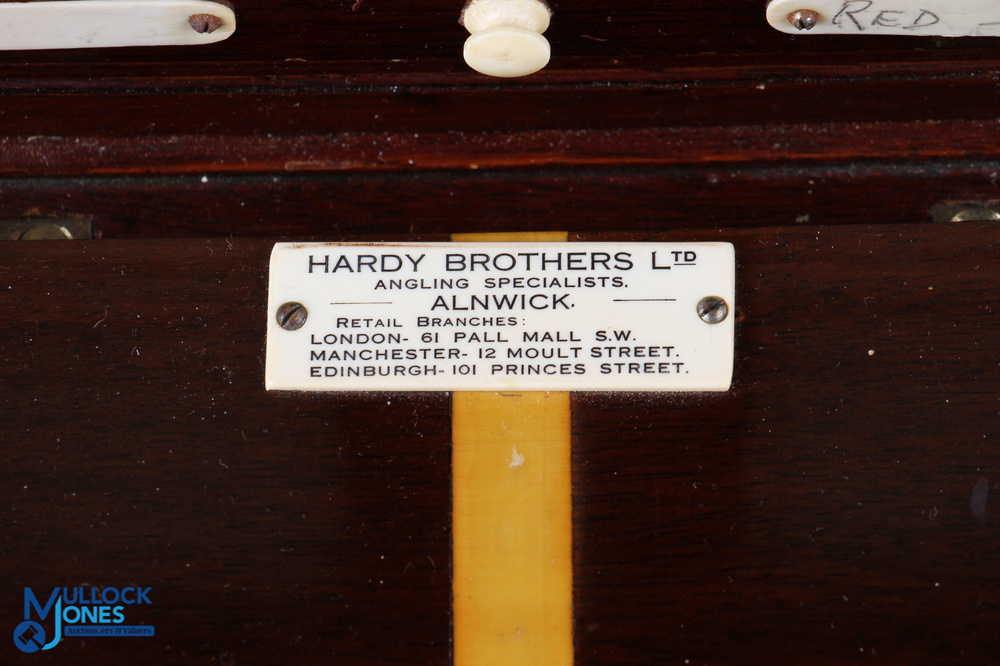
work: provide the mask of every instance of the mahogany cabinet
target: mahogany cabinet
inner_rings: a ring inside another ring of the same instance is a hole
[[[460,4],[445,2],[234,0],[239,25],[232,39],[205,47],[0,52],[0,218],[22,229],[67,219],[90,230],[90,240],[0,243],[0,438],[4,451],[0,489],[0,616],[13,632],[24,616],[24,587],[45,603],[52,588],[150,587],[151,604],[135,612],[155,637],[67,637],[53,650],[24,654],[6,639],[1,663],[451,664],[450,398],[448,393],[273,393],[263,386],[268,254],[277,240],[446,240],[452,232],[568,230],[573,242],[722,240],[735,244],[737,262],[736,367],[731,391],[715,394],[575,393],[572,398],[574,641],[576,664],[989,664],[1000,656],[1000,524],[993,506],[1000,477],[1000,326],[994,294],[1000,281],[1000,229],[991,217],[1000,166],[996,39],[785,35],[766,25],[762,0],[553,3],[550,66],[525,79],[496,80],[471,72],[461,60]],[[952,221],[935,206],[979,202],[980,206]]]

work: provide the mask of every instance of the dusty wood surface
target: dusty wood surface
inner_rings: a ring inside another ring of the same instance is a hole
[[[734,389],[723,395],[584,394],[573,396],[575,643],[578,664],[699,663],[989,663],[1000,648],[1000,574],[996,566],[997,408],[1000,325],[990,298],[1000,277],[998,235],[994,226],[877,225],[822,228],[781,227],[600,236],[610,240],[732,240],[738,259],[737,359]],[[0,244],[0,280],[6,315],[0,322],[0,409],[5,455],[0,516],[1,613],[12,630],[22,614],[23,587],[151,585],[154,604],[135,617],[156,626],[156,638],[66,639],[50,652],[21,656],[10,642],[0,648],[4,662],[79,664],[114,662],[233,664],[449,664],[450,655],[450,430],[448,394],[267,394],[263,389],[265,275],[270,241],[235,239]]]
[[[268,243],[232,245],[219,242],[51,245],[47,243],[8,243],[2,247],[5,311],[25,313],[17,322],[8,317],[2,334],[4,474],[0,558],[4,573],[3,615],[20,622],[24,587],[83,586],[151,585],[153,605],[128,614],[158,628],[156,637],[97,642],[92,639],[66,639],[49,652],[23,655],[49,663],[139,662],[229,664],[264,663],[447,663],[450,646],[450,402],[447,394],[337,397],[268,394],[262,390],[263,320]],[[18,655],[12,643],[2,647],[7,664]]]
[[[240,28],[230,40],[205,47],[0,53],[0,217],[88,215],[103,238],[190,236],[427,233],[462,231],[657,229],[685,226],[923,222],[940,200],[996,198],[1000,156],[996,144],[996,40],[787,36],[766,25],[763,0],[724,0],[696,3],[553,3],[552,62],[544,71],[524,79],[500,81],[472,73],[460,59],[466,32],[456,21],[462,5],[440,0],[409,5],[383,0],[235,2]]]
[[[356,232],[379,236],[419,233],[542,231],[568,227],[596,232],[612,229],[652,231],[675,228],[757,225],[836,225],[872,219],[880,223],[929,222],[931,208],[940,201],[974,201],[998,196],[995,179],[1000,163],[969,161],[938,163],[879,164],[863,169],[849,165],[702,167],[632,171],[612,168],[470,171],[432,171],[391,174],[259,174],[248,177],[211,175],[174,177],[33,178],[0,180],[7,217],[45,221],[48,217],[83,216],[93,219],[96,232],[102,238],[305,236],[334,240]]]

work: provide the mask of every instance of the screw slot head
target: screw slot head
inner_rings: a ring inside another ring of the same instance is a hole
[[[293,331],[300,329],[306,322],[308,315],[308,311],[301,303],[295,302],[288,302],[279,307],[276,314],[276,321],[284,330]]]
[[[799,30],[811,30],[819,22],[819,15],[816,11],[810,10],[798,10],[788,14],[787,19],[792,26]]]
[[[729,311],[728,305],[722,298],[715,296],[709,296],[702,299],[697,305],[697,312],[699,317],[705,322],[709,324],[716,324],[723,321],[727,318]]]
[[[189,23],[192,29],[201,34],[210,34],[222,26],[223,20],[217,16],[210,14],[196,14],[189,17]]]

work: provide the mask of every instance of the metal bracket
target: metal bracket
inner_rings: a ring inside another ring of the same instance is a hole
[[[76,240],[92,238],[92,219],[85,217],[74,218],[29,218],[0,220],[0,240]]]
[[[1000,201],[994,200],[989,201],[967,202],[947,202],[936,204],[931,210],[933,222],[958,222],[981,221],[993,221],[1000,220]]]

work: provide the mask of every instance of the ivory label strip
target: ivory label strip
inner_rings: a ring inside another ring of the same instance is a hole
[[[771,26],[780,31],[792,34],[889,35],[924,36],[1000,36],[1000,5],[992,0],[846,0],[771,0],[765,12]]]
[[[207,0],[55,0],[26,2],[0,2],[0,50],[33,50],[175,45],[184,46],[214,43],[224,40],[235,32],[236,16],[228,5]],[[193,17],[204,17],[202,27]]]

